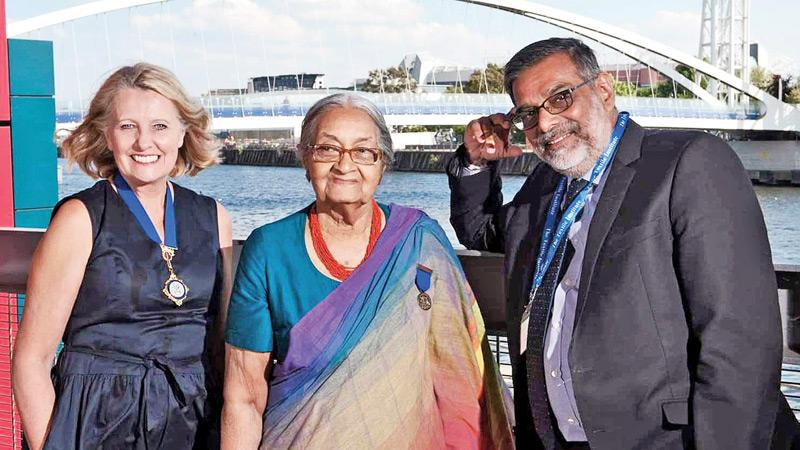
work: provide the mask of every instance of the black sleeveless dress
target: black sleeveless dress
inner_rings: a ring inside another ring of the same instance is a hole
[[[104,180],[66,199],[77,198],[85,204],[91,218],[94,241],[81,286],[63,338],[64,346],[54,370],[56,405],[45,449],[156,449],[171,450],[213,448],[218,445],[219,392],[209,364],[207,331],[213,323],[218,301],[216,291],[219,281],[217,209],[214,200],[173,184],[177,228],[178,250],[173,261],[175,272],[189,285],[188,300],[178,308],[160,292],[169,272],[161,257],[159,245],[149,239],[109,182]]]

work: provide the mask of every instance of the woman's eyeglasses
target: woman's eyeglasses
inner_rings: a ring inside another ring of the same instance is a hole
[[[360,147],[346,148],[330,144],[309,145],[308,149],[310,150],[313,161],[317,162],[336,163],[340,161],[344,154],[349,153],[351,159],[355,164],[364,165],[373,165],[380,161],[382,156],[381,150],[377,148],[365,147]]]
[[[545,99],[540,106],[522,107],[515,109],[510,115],[509,119],[515,127],[522,131],[528,130],[537,126],[539,115],[539,110],[543,109],[549,113],[555,115],[560,114],[567,110],[573,103],[573,97],[572,93],[579,88],[593,81],[596,77],[596,75],[570,88],[558,92]]]

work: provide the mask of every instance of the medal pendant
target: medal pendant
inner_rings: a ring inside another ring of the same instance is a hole
[[[430,296],[426,293],[422,292],[417,296],[418,303],[421,309],[425,310],[429,310],[430,309],[432,305],[432,301]]]
[[[171,273],[168,279],[164,282],[164,286],[162,290],[162,293],[177,306],[181,306],[187,298],[189,289],[185,282],[179,278],[173,273]]]

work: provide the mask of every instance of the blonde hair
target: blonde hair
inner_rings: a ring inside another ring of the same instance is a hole
[[[193,176],[203,169],[219,163],[219,144],[209,130],[210,118],[206,110],[199,104],[189,97],[173,73],[161,67],[147,63],[140,62],[132,66],[121,67],[105,80],[91,101],[88,112],[78,127],[62,142],[62,152],[70,165],[76,164],[88,175],[94,178],[108,178],[117,170],[112,151],[108,147],[104,133],[113,110],[116,97],[122,90],[132,88],[152,91],[172,101],[178,111],[185,130],[183,145],[179,149],[176,164],[170,173],[172,177],[186,174]]]

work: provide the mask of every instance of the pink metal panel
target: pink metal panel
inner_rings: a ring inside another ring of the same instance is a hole
[[[9,87],[8,54],[6,28],[5,0],[0,0],[0,121],[10,121]]]
[[[13,450],[22,449],[21,424],[12,393],[11,384],[11,362],[13,351],[13,345],[18,327],[18,308],[17,303],[18,297],[16,293],[0,291],[0,448]]]
[[[10,131],[10,126],[0,126],[0,227],[14,227],[14,209],[13,180]]]

